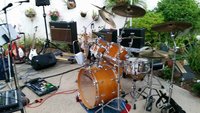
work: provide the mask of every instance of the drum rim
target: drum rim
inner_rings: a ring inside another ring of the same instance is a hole
[[[96,100],[95,99],[95,104],[94,105],[90,105],[85,99],[82,94],[83,94],[83,91],[81,89],[81,85],[80,80],[81,76],[84,72],[85,71],[89,71],[87,69],[83,68],[82,68],[79,73],[78,76],[78,81],[77,79],[78,87],[78,92],[79,90],[81,100],[84,105],[89,109],[90,109],[94,108],[96,104]],[[97,87],[95,86],[96,87],[95,91],[97,94],[98,90],[97,92]],[[95,81],[96,81],[96,80],[95,79]]]

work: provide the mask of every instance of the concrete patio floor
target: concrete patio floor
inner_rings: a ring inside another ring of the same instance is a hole
[[[62,94],[53,96],[47,99],[43,104],[38,107],[36,107],[39,104],[33,104],[30,106],[36,108],[25,107],[26,113],[86,113],[85,109],[79,104],[81,103],[76,102],[76,97],[78,93],[79,92],[76,92],[72,94]],[[23,85],[24,82],[35,78],[42,77],[40,78],[46,77],[64,72],[79,67],[79,65],[77,64],[70,64],[69,62],[65,61],[57,61],[57,63],[55,66],[45,69],[39,70],[41,71],[36,71],[32,69],[31,65],[25,64],[17,64],[17,70],[18,74],[17,75],[20,79],[20,85]],[[193,96],[191,93],[186,90],[174,85],[173,94],[172,98],[187,112],[185,113],[200,113],[200,98],[198,97]],[[60,86],[57,92],[60,92],[70,90],[77,89],[78,87],[76,82],[79,71],[80,70],[76,70],[76,71],[71,72],[58,76],[45,79],[49,82],[52,83],[57,86],[60,84]],[[136,110],[135,110],[131,107],[130,113],[149,113],[148,111],[144,110],[144,108],[146,100],[142,98],[137,100],[136,105]],[[25,87],[22,91],[30,100],[30,102],[34,102],[37,99],[45,98],[46,97],[50,94],[39,97],[35,94],[29,89]],[[128,78],[123,78],[121,79],[122,85],[122,91],[123,89],[126,93],[127,92],[131,91],[132,83],[132,79]],[[138,81],[136,84],[137,88],[142,87],[146,84],[144,81]],[[132,106],[133,99],[129,94],[125,98],[127,99],[128,103]],[[169,84],[165,81],[161,79],[158,78],[162,83],[165,86],[166,92],[168,89]],[[160,113],[159,109],[155,107],[155,101],[151,113]],[[157,84],[157,80],[153,79],[153,84]],[[154,87],[160,89],[158,88],[160,87],[156,86]],[[156,96],[155,99],[157,100]]]

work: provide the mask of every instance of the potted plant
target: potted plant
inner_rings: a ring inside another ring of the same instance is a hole
[[[87,12],[81,11],[80,13],[81,17],[85,18],[87,16]]]
[[[32,19],[36,16],[36,12],[33,8],[29,8],[25,10],[25,16],[31,19]]]
[[[57,21],[59,19],[60,15],[58,11],[56,10],[51,10],[49,13],[49,15],[52,21]]]

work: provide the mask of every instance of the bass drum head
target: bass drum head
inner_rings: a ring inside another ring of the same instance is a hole
[[[78,76],[78,84],[80,96],[80,98],[84,104],[87,108],[93,108],[94,104],[95,106],[96,98],[95,100],[96,94],[96,90],[95,85],[94,85],[92,76],[88,73],[87,74],[87,70],[85,69],[81,69]]]
[[[82,69],[79,74],[78,77],[78,87],[80,95],[80,99],[81,99],[83,104],[89,109],[91,109],[98,106],[103,102],[105,103],[116,97],[117,97],[117,89],[116,74],[113,70],[106,67],[99,68],[95,66],[86,69]]]

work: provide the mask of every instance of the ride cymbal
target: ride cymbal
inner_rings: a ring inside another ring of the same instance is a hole
[[[112,12],[113,12],[118,15],[120,16],[127,17],[141,17],[145,15],[146,13],[146,11],[142,8],[138,6],[134,5],[124,4],[121,4],[117,5],[112,8]]]
[[[186,29],[191,27],[192,25],[190,23],[182,22],[171,21],[169,22],[163,23],[154,25],[151,29],[158,32],[169,32],[182,31]]]
[[[166,59],[170,56],[169,55],[167,52],[159,50],[152,50],[148,51],[143,51],[139,53],[141,54],[139,54],[141,57],[155,59]]]

